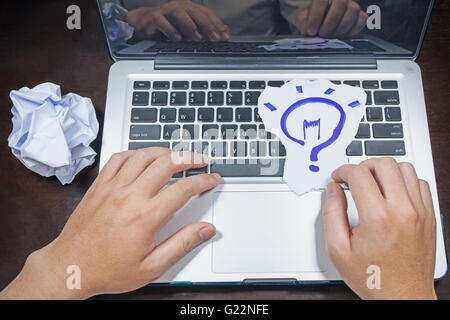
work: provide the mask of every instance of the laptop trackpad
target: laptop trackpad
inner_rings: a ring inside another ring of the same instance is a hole
[[[213,222],[217,229],[219,236],[213,241],[212,264],[212,270],[216,273],[240,273],[309,272],[326,271],[327,263],[323,230],[321,210],[323,197],[321,192],[313,192],[300,197],[291,192],[221,192],[217,195],[213,208]]]

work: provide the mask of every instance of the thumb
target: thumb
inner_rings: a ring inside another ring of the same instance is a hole
[[[144,262],[144,264],[151,264],[151,270],[158,270],[159,275],[163,273],[184,256],[198,246],[212,238],[216,233],[216,229],[212,224],[204,222],[196,223],[185,226],[169,238],[164,241],[154,249]]]
[[[323,211],[324,224],[326,239],[328,253],[331,259],[332,260],[350,251],[350,228],[347,215],[347,200],[345,196],[344,191],[338,183],[332,182],[328,184],[326,195],[326,202]]]

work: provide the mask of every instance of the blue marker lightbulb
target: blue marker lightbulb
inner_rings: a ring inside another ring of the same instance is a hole
[[[280,122],[281,129],[285,136],[292,141],[302,146],[305,146],[306,134],[306,127],[319,126],[319,140],[320,138],[320,119],[313,121],[304,120],[303,124],[304,136],[304,140],[297,139],[290,134],[287,129],[287,121],[292,112],[299,108],[303,107],[309,104],[318,103],[329,106],[336,109],[340,113],[340,118],[338,124],[334,129],[330,138],[324,142],[312,148],[310,155],[311,162],[316,163],[318,162],[318,155],[320,151],[332,145],[339,137],[344,127],[346,120],[346,113],[340,104],[329,98],[321,97],[308,97],[310,98],[301,99],[294,103],[288,108],[281,117],[281,124]],[[319,165],[311,164],[308,169],[313,172],[319,172],[320,170]],[[265,106],[271,111],[275,111],[278,109],[270,103],[266,103]],[[330,96],[336,90],[330,88],[324,92],[324,95]],[[359,101],[355,101],[347,105],[352,108],[356,107],[360,105]],[[298,93],[302,94],[303,90],[302,86],[297,86],[296,88]]]

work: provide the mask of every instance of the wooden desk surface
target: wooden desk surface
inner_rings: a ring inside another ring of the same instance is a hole
[[[98,157],[95,165],[83,170],[71,185],[63,186],[54,178],[46,179],[26,169],[12,154],[7,145],[7,139],[12,129],[9,94],[10,90],[26,86],[30,87],[48,81],[61,85],[64,94],[74,92],[91,98],[97,110],[100,123],[102,123],[105,104],[108,72],[111,63],[93,0],[78,1],[82,10],[82,31],[70,31],[65,28],[67,7],[74,2],[65,0],[48,0],[44,1],[10,1],[0,11],[0,42],[2,46],[0,53],[0,139],[0,169],[0,289],[7,285],[19,272],[26,258],[31,252],[44,246],[58,235],[72,212],[98,173]],[[447,243],[450,229],[450,119],[450,23],[450,2],[438,0],[436,4],[422,53],[418,61],[422,70],[437,180],[441,211],[444,216]],[[193,299],[352,299],[358,298],[344,285],[309,285],[296,287],[275,287],[239,288],[234,287],[180,288],[146,288],[127,294],[107,298],[168,299],[188,298]],[[438,297],[450,299],[450,276],[436,284]],[[99,153],[101,131],[93,147]]]

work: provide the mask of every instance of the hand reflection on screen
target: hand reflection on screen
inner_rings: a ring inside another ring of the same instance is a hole
[[[361,10],[359,4],[351,0],[311,0],[307,9],[300,12],[296,17],[296,25],[302,35],[309,36],[319,36],[323,38],[349,38],[358,34],[364,27],[368,18],[367,14]]]
[[[157,38],[162,35],[173,41],[187,40],[192,41],[230,41],[230,32],[229,27],[222,22],[212,10],[206,7],[192,2],[188,0],[174,0],[159,6],[138,8],[129,12],[127,18],[127,22],[146,38]]]

